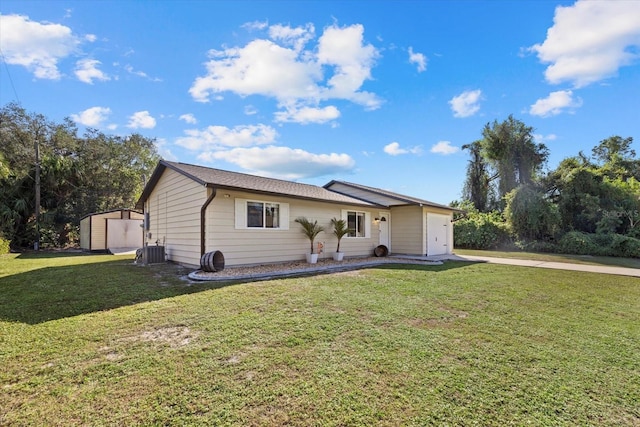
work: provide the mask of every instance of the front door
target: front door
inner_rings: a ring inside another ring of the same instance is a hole
[[[448,253],[448,245],[449,227],[451,226],[450,217],[451,216],[431,213],[427,213],[427,256],[442,255]]]
[[[383,245],[387,247],[391,251],[390,245],[389,226],[390,222],[388,213],[380,213],[379,218],[378,224],[379,230],[379,245]]]

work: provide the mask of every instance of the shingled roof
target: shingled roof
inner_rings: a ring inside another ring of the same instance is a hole
[[[152,175],[136,205],[137,208],[141,208],[160,178],[165,169],[169,168],[193,180],[202,185],[221,189],[238,190],[256,193],[282,195],[294,198],[364,206],[380,206],[350,196],[331,191],[323,187],[241,173],[183,163],[161,160]]]

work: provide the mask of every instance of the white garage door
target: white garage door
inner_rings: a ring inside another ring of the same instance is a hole
[[[450,222],[450,216],[446,215],[427,213],[427,255],[430,256],[447,254],[449,242],[448,241]]]

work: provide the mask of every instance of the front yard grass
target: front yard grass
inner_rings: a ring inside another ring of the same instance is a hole
[[[636,426],[640,424],[640,283],[637,278],[498,265],[448,262],[441,266],[393,265],[334,274],[239,284],[190,283],[183,278],[187,271],[171,265],[143,267],[133,265],[130,259],[109,256],[11,255],[0,258],[0,425],[341,425],[449,425]]]

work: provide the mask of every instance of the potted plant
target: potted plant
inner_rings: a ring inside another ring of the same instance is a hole
[[[345,253],[340,251],[340,247],[341,239],[349,232],[346,220],[342,219],[338,219],[334,217],[331,220],[331,224],[333,227],[333,233],[337,238],[337,246],[336,251],[333,256],[333,259],[337,261],[342,261]]]
[[[314,252],[314,241],[318,234],[324,231],[324,229],[322,226],[318,225],[317,220],[312,222],[305,217],[300,217],[295,219],[295,222],[299,223],[302,227],[302,231],[307,237],[310,241],[310,253],[306,253],[307,262],[310,263],[315,264],[318,258],[318,254]]]

